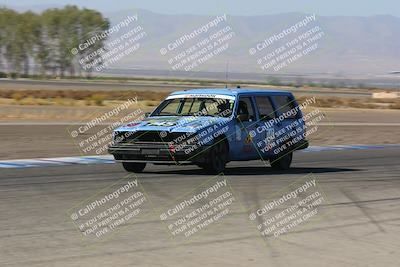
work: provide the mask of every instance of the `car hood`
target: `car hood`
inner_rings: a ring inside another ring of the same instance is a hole
[[[215,117],[205,116],[160,116],[156,117],[149,117],[139,122],[135,122],[129,123],[114,130],[116,131],[156,131],[179,132],[196,132],[204,128],[217,123],[227,122],[230,118]]]

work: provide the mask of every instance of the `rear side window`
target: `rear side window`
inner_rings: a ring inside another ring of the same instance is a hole
[[[253,109],[252,101],[250,97],[240,97],[239,102],[237,114],[239,115],[243,114],[247,114],[248,116],[248,121],[253,121],[256,119],[254,110]]]
[[[260,116],[260,120],[269,120],[276,117],[275,116],[275,115],[272,104],[268,96],[257,96],[256,98],[255,96],[256,102],[256,103]]]
[[[289,96],[282,95],[280,96],[273,96],[273,97],[278,113],[282,114],[292,110],[296,112],[292,112],[292,114],[293,115],[286,117],[290,119],[294,119],[298,118],[298,110],[294,109],[296,108],[296,105],[293,99]]]

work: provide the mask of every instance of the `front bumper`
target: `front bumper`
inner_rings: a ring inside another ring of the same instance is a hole
[[[174,163],[185,163],[194,162],[199,163],[204,161],[204,153],[208,147],[204,146],[200,148],[195,148],[190,146],[180,147],[179,149],[175,149],[171,147],[169,147],[167,143],[154,143],[150,142],[148,143],[121,143],[112,145],[108,147],[108,152],[113,155],[116,161],[127,162],[131,162]]]

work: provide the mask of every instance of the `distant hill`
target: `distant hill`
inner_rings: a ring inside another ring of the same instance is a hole
[[[400,17],[383,16],[359,17],[339,16],[331,17],[317,16],[316,20],[308,25],[319,26],[325,34],[318,43],[318,49],[312,53],[306,55],[279,72],[269,71],[270,74],[301,73],[327,73],[332,75],[353,74],[382,74],[400,68]],[[260,42],[268,37],[281,31],[304,19],[307,14],[293,13],[275,15],[253,16],[228,16],[227,23],[235,33],[235,37],[231,40],[228,50],[214,57],[206,63],[195,69],[201,71],[224,71],[229,60],[229,70],[239,72],[263,72],[256,62],[256,58],[249,55],[249,48]],[[216,17],[214,16],[182,15],[164,15],[142,10],[132,12],[122,12],[106,14],[114,26],[128,14],[138,14],[139,18],[138,24],[142,26],[146,32],[147,36],[136,54],[125,57],[118,64],[120,68],[170,69],[167,58],[162,56],[158,50],[184,34],[188,33]],[[287,39],[296,37],[296,33]]]
[[[365,17],[347,16],[319,16],[310,25],[319,26],[325,34],[318,43],[318,49],[277,72],[272,70],[264,71],[257,65],[255,57],[249,55],[249,48],[274,34],[278,33],[302,20],[308,14],[294,13],[283,14],[256,16],[227,16],[227,23],[235,33],[235,36],[230,42],[227,50],[209,60],[204,64],[194,69],[196,71],[224,72],[229,64],[229,72],[265,73],[271,75],[300,74],[320,74],[339,77],[349,75],[377,75],[386,74],[400,69],[400,18],[387,15]],[[136,24],[141,25],[148,35],[143,41],[139,50],[135,53],[124,57],[113,67],[120,69],[146,69],[171,70],[171,66],[167,62],[168,57],[161,55],[158,50],[184,34],[189,33],[200,26],[215,18],[215,16],[187,15],[171,15],[159,14],[144,10],[131,11],[127,10],[115,12],[118,7],[110,8],[110,12],[105,14],[114,26],[128,15],[138,14],[139,20]],[[34,6],[15,6],[14,8],[20,11],[30,10],[40,12],[47,8],[61,7],[57,5],[36,5]],[[194,44],[202,38],[197,38],[187,44]],[[297,35],[292,33],[291,38]]]

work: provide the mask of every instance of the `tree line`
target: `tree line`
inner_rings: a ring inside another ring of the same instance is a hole
[[[63,77],[67,75],[74,76],[82,76],[82,71],[78,61],[81,58],[103,47],[105,40],[100,40],[86,49],[82,51],[78,49],[76,54],[70,51],[83,43],[92,36],[109,29],[110,23],[100,12],[85,8],[81,9],[75,6],[66,6],[62,8],[48,9],[39,14],[30,11],[24,12],[18,12],[5,7],[0,7],[0,70],[8,76],[22,77],[32,75],[48,76],[47,75]],[[91,70],[85,70],[88,75]]]

